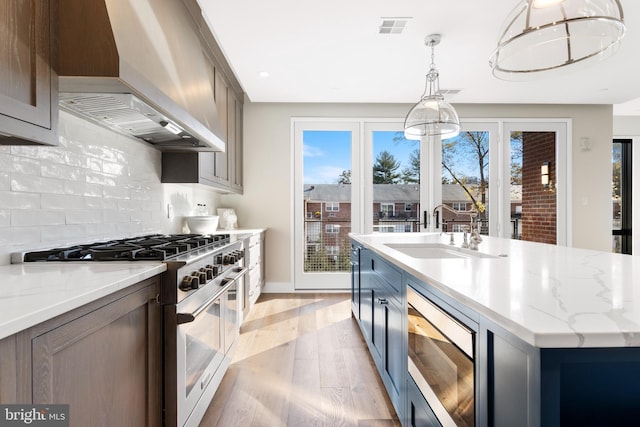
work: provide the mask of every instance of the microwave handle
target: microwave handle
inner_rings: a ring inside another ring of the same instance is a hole
[[[215,302],[219,298],[221,294],[216,294],[204,302],[204,303],[191,313],[177,313],[177,323],[178,325],[186,323],[193,322],[197,316],[203,312]],[[225,287],[228,288],[249,270],[247,268],[243,268],[234,278],[225,283]]]

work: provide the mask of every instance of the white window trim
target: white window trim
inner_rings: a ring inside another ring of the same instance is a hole
[[[325,224],[325,233],[330,234],[339,234],[340,232],[340,226],[339,224],[335,224],[329,223],[331,224]]]
[[[325,202],[325,211],[330,212],[339,212],[340,210],[340,202]]]

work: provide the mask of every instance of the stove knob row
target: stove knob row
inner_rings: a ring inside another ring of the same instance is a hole
[[[243,259],[244,255],[244,251],[242,250],[236,250],[222,256],[222,264],[226,265],[230,264],[234,264],[240,260]]]

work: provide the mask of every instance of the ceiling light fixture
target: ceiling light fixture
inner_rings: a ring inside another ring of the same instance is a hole
[[[508,80],[523,80],[534,75],[548,74],[553,70],[589,60],[601,60],[612,55],[616,50],[625,32],[623,11],[619,0],[522,0],[508,16],[499,37],[497,47],[491,56],[489,62],[494,74],[497,78]]]
[[[454,137],[460,133],[460,122],[457,114],[454,108],[444,100],[439,87],[439,74],[434,63],[434,47],[440,43],[441,39],[441,34],[433,34],[425,37],[425,44],[431,48],[431,62],[429,70],[426,76],[426,81],[425,90],[419,102],[414,105],[408,113],[405,119],[404,127],[405,138],[410,139],[419,139],[423,136],[439,136],[443,139]]]

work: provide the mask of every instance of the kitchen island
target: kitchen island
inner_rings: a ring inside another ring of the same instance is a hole
[[[396,408],[403,412],[406,425],[421,424],[416,419],[433,420],[435,416],[428,404],[418,402],[422,396],[408,372],[408,341],[407,311],[413,309],[407,301],[407,289],[412,289],[463,325],[473,337],[470,358],[473,362],[475,395],[475,425],[513,426],[620,425],[640,416],[640,389],[635,379],[640,373],[640,259],[630,256],[504,239],[484,237],[477,252],[460,248],[462,234],[455,234],[456,246],[449,246],[449,236],[423,233],[411,234],[382,233],[369,235],[352,235],[352,260],[359,268],[354,273],[354,316],[358,319],[375,361],[378,352],[383,379],[392,398],[396,394]],[[376,321],[382,321],[387,330],[376,338]],[[384,346],[389,341],[400,345]]]

